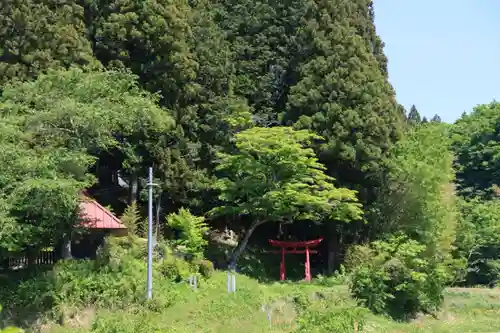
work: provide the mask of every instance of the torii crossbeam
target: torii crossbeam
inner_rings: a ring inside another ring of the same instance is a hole
[[[320,239],[305,241],[289,241],[269,240],[269,243],[273,246],[282,248],[278,251],[271,251],[274,253],[281,253],[280,276],[280,280],[283,281],[285,280],[286,271],[285,266],[285,254],[299,254],[306,253],[305,272],[305,281],[311,281],[310,262],[310,254],[319,253],[315,250],[310,250],[311,247],[316,247],[324,238],[318,238]],[[304,249],[296,249],[298,248],[306,248]]]

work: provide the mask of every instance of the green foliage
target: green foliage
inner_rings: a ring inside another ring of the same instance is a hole
[[[496,196],[495,189],[499,177],[500,139],[499,135],[500,131],[500,103],[496,102],[477,106],[472,113],[463,115],[454,125],[452,129],[453,150],[457,158],[456,163],[458,188],[461,194],[472,197],[479,196],[490,198]]]
[[[423,122],[422,121],[420,114],[416,108],[415,105],[412,105],[408,114],[407,118],[407,122],[411,125],[418,125]]]
[[[137,202],[135,200],[131,205],[127,206],[121,218],[121,221],[128,229],[129,234],[136,235],[137,237],[138,233],[138,229],[139,223],[141,220],[141,216],[137,206]]]
[[[324,166],[319,163],[312,149],[307,147],[312,140],[321,138],[305,130],[297,131],[287,127],[259,128],[256,127],[239,133],[235,135],[237,152],[233,154],[220,154],[220,161],[217,170],[221,176],[215,187],[221,191],[220,200],[227,204],[213,210],[215,214],[229,214],[248,215],[262,223],[268,221],[276,222],[283,221],[306,220],[321,221],[324,217],[328,217],[347,221],[360,218],[362,212],[354,191],[343,188],[336,188],[333,184],[334,179],[324,173]]]
[[[196,64],[190,51],[186,39],[189,32],[189,27],[188,23],[189,7],[186,2],[163,1],[138,1],[134,0],[118,1],[111,0],[104,6],[98,1],[91,0],[86,3],[88,14],[91,19],[88,23],[92,29],[96,56],[105,66],[113,68],[128,68],[138,75],[146,88],[151,91],[161,91],[172,106],[178,99],[189,98],[187,94],[189,90],[182,89],[186,80],[190,80],[196,75],[195,68]]]
[[[52,246],[79,222],[78,213],[78,196],[80,191],[92,182],[86,171],[93,161],[90,156],[80,151],[72,151],[62,147],[33,147],[31,133],[18,124],[15,117],[3,117],[0,133],[0,162],[3,166],[0,181],[0,251],[20,251],[29,246],[36,251],[44,246]],[[2,105],[0,101],[0,110],[4,110]]]
[[[172,213],[166,217],[167,225],[172,228],[180,232],[178,239],[174,240],[173,243],[176,249],[181,252],[194,256],[196,258],[201,258],[208,243],[206,239],[206,235],[209,229],[204,217],[198,217],[191,214],[189,210],[181,208],[178,213]]]
[[[65,307],[83,308],[90,306],[106,308],[126,308],[132,305],[142,304],[145,296],[145,290],[147,270],[146,264],[147,248],[147,242],[141,238],[132,237],[112,238],[107,239],[99,251],[97,260],[71,260],[59,261],[51,271],[20,282],[17,286],[12,286],[15,294],[9,292],[9,309],[31,309],[35,311],[52,311],[54,315],[63,314]],[[161,273],[162,261],[155,255],[154,268],[155,291],[158,300],[152,307],[163,309],[170,306],[178,300],[178,294],[170,277],[166,278]],[[186,261],[183,267],[190,267]],[[177,267],[181,267],[180,262]]]
[[[179,282],[183,281],[191,275],[192,271],[192,267],[186,261],[179,259],[175,257],[168,257],[162,261],[159,266],[159,271],[163,276],[172,281]]]
[[[21,329],[16,327],[10,326],[8,327],[7,327],[0,329],[0,333],[22,333],[25,331]],[[2,310],[2,307],[0,304],[0,314]]]
[[[457,249],[455,253],[456,257],[463,258],[467,261],[467,272],[465,282],[470,285],[474,285],[481,284],[493,286],[500,280],[500,270],[498,257],[500,254],[500,223],[498,219],[500,212],[500,201],[496,199],[485,201],[478,198],[461,202],[461,219],[457,235],[456,245]]]
[[[210,200],[204,200],[211,175],[206,172],[212,169],[216,152],[228,148],[233,131],[251,125],[251,113],[244,99],[232,93],[231,86],[233,68],[229,43],[224,33],[214,22],[217,12],[211,2],[202,0],[194,2],[162,0],[113,0],[103,3],[96,0],[85,1],[86,24],[89,32],[89,38],[93,41],[95,57],[109,69],[128,69],[137,75],[141,86],[151,92],[160,94],[160,103],[171,109],[176,122],[175,131],[170,132],[167,138],[145,151],[162,157],[155,164],[155,170],[160,176],[165,198],[172,202],[172,211],[181,206],[205,210]]]
[[[379,194],[377,206],[379,210],[374,228],[378,228],[383,233],[403,232],[411,238],[426,245],[428,249],[447,257],[454,241],[458,216],[454,186],[454,171],[452,167],[453,157],[449,149],[449,127],[444,124],[433,123],[419,125],[408,130],[406,137],[397,143],[391,153],[391,158],[388,163],[389,171],[384,188]]]
[[[138,89],[133,75],[123,72],[90,72],[77,69],[52,71],[38,77],[37,81],[8,84],[4,87],[0,102],[3,132],[0,138],[1,150],[0,159],[5,166],[0,181],[3,195],[0,199],[4,208],[2,222],[4,235],[0,246],[8,250],[21,249],[29,244],[35,247],[54,245],[78,223],[78,193],[94,182],[88,171],[98,157],[102,161],[111,156],[115,164],[129,173],[135,173],[142,162],[154,160],[154,156],[146,153],[172,128],[173,121],[165,111],[156,105],[157,98]]]
[[[351,291],[355,297],[363,301],[368,308],[377,313],[386,313],[395,318],[412,318],[420,312],[429,313],[435,313],[441,306],[443,299],[444,284],[447,278],[445,269],[432,257],[426,256],[426,246],[404,236],[395,236],[386,241],[376,241],[367,246],[361,246],[361,250],[365,252],[370,251],[370,257],[353,270],[350,286]]]
[[[403,120],[394,99],[394,92],[388,82],[386,74],[381,63],[381,49],[374,31],[373,14],[368,1],[358,2],[340,0],[332,2],[306,3],[307,14],[299,19],[303,22],[295,39],[301,45],[297,47],[303,56],[298,64],[294,64],[297,71],[290,76],[296,79],[296,83],[289,89],[286,106],[286,111],[283,116],[284,122],[300,129],[310,129],[326,139],[319,147],[320,155],[330,174],[335,176],[342,185],[360,189],[361,201],[370,202],[373,198],[373,190],[378,184],[380,173],[384,170],[383,162],[392,144],[399,135]]]
[[[314,283],[323,286],[327,286],[331,287],[335,286],[346,285],[348,282],[349,277],[348,276],[346,270],[343,265],[341,265],[339,270],[334,272],[332,276],[325,276],[319,275],[314,279]]]
[[[43,147],[64,147],[74,150],[84,150],[94,154],[99,151],[109,152],[114,148],[122,155],[117,158],[123,159],[126,167],[132,167],[141,161],[141,157],[151,140],[160,140],[163,133],[172,129],[173,121],[166,111],[156,105],[157,96],[146,93],[137,86],[136,77],[128,72],[95,72],[73,69],[66,71],[49,71],[47,75],[42,75],[35,81],[9,85],[4,89],[2,97],[2,110],[4,115],[16,115],[23,129],[32,133],[34,142]]]
[[[31,79],[51,68],[67,68],[71,66],[83,66],[89,64],[95,64],[91,43],[86,37],[87,32],[84,22],[84,8],[75,1],[65,0],[61,1],[55,0],[38,1],[34,0],[5,0],[0,8],[0,45],[4,46],[0,54],[0,87],[11,80],[22,80]]]
[[[253,221],[251,226],[233,254],[231,265],[235,265],[238,258],[245,248],[249,238],[255,229],[260,225],[267,222],[293,222],[299,220],[322,221],[327,218],[345,221],[360,219],[362,214],[361,205],[357,201],[356,192],[345,188],[336,188],[333,183],[334,179],[324,173],[325,167],[319,163],[313,150],[309,147],[313,141],[322,138],[306,130],[297,131],[289,127],[259,128],[255,127],[236,134],[235,138],[236,152],[232,154],[221,154],[217,171],[221,175],[215,186],[220,192],[219,198],[223,205],[212,210],[212,215],[249,216]]]
[[[365,325],[367,313],[366,309],[359,307],[333,307],[329,304],[325,302],[322,302],[305,311],[298,319],[298,328],[293,332],[298,333],[322,333],[326,332],[345,333],[357,332],[362,331]]]
[[[199,272],[203,277],[208,278],[212,277],[212,276],[214,272],[214,266],[212,262],[208,260],[203,260],[205,259],[201,260],[197,263],[199,267]]]

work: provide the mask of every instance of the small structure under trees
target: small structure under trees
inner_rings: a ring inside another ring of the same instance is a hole
[[[324,239],[319,237],[319,239],[307,241],[289,241],[269,240],[269,243],[273,246],[282,248],[278,251],[272,251],[275,253],[281,253],[280,274],[280,280],[283,281],[286,279],[285,256],[287,254],[306,254],[305,271],[305,281],[311,281],[310,260],[310,254],[315,254],[319,251],[309,249],[312,247],[316,247]],[[296,249],[298,248],[305,248],[303,249]]]
[[[85,193],[81,197],[80,207],[82,223],[78,226],[87,230],[82,234],[75,234],[72,238],[71,253],[74,258],[93,258],[98,247],[102,244],[105,237],[110,236],[126,236],[128,233],[128,228],[116,216]]]

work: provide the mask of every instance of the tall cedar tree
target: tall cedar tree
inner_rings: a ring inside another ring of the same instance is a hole
[[[373,200],[385,171],[384,160],[393,142],[397,140],[402,122],[401,112],[395,101],[394,93],[388,82],[386,74],[380,70],[380,64],[369,40],[359,34],[359,27],[350,22],[350,18],[363,15],[354,1],[321,1],[310,7],[304,19],[305,23],[299,37],[304,53],[308,54],[298,68],[298,82],[290,90],[284,121],[298,128],[306,128],[314,131],[325,138],[326,142],[318,147],[318,152],[322,162],[327,166],[330,175],[336,178],[344,186],[358,190],[362,201],[369,206]],[[348,225],[328,223],[329,253],[328,267],[330,271],[335,266],[334,255],[339,252],[338,243],[340,237],[361,240],[366,237],[366,229],[363,223],[355,223]]]
[[[92,52],[91,44],[86,37],[86,27],[84,23],[84,10],[73,0],[4,0],[0,6],[0,86],[13,79],[31,79],[50,68],[64,68],[74,65],[87,65],[95,62]]]
[[[164,156],[157,167],[164,188],[168,189],[164,196],[172,210],[182,205],[200,208],[211,200],[200,193],[209,184],[209,176],[206,171],[212,168],[216,152],[228,148],[233,131],[251,125],[249,111],[245,101],[232,94],[231,85],[232,76],[231,55],[228,44],[222,31],[214,22],[213,17],[215,12],[208,7],[208,3],[203,1],[191,4],[186,1],[158,0],[109,0],[103,1],[91,0],[85,4],[86,17],[96,57],[108,68],[128,68],[138,75],[142,86],[152,92],[160,92],[162,104],[168,107],[178,129],[172,133],[169,147],[155,147],[156,154]]]
[[[415,105],[412,105],[408,114],[407,118],[407,122],[412,125],[416,125],[421,123],[422,121],[421,115],[420,114]]]

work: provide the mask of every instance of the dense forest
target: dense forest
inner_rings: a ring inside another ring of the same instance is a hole
[[[188,223],[202,231],[208,245],[203,255],[222,269],[231,263],[239,272],[276,280],[279,258],[266,253],[268,239],[306,240],[324,237],[318,256],[311,258],[314,274],[332,275],[335,271],[355,271],[359,288],[353,291],[365,299],[361,281],[379,267],[365,267],[367,257],[385,262],[397,257],[414,273],[424,266],[429,276],[443,270],[442,285],[495,285],[500,277],[500,209],[498,180],[500,176],[500,103],[494,102],[476,107],[453,124],[442,123],[438,115],[428,120],[413,105],[408,111],[396,101],[394,89],[389,82],[384,45],[376,33],[372,0],[260,0],[4,0],[0,6],[0,164],[0,252],[3,257],[22,250],[32,254],[47,246],[59,248],[79,227],[79,194],[84,190],[143,235],[146,229],[148,167],[154,170],[155,237],[171,240]],[[425,285],[433,292],[437,286]]]

